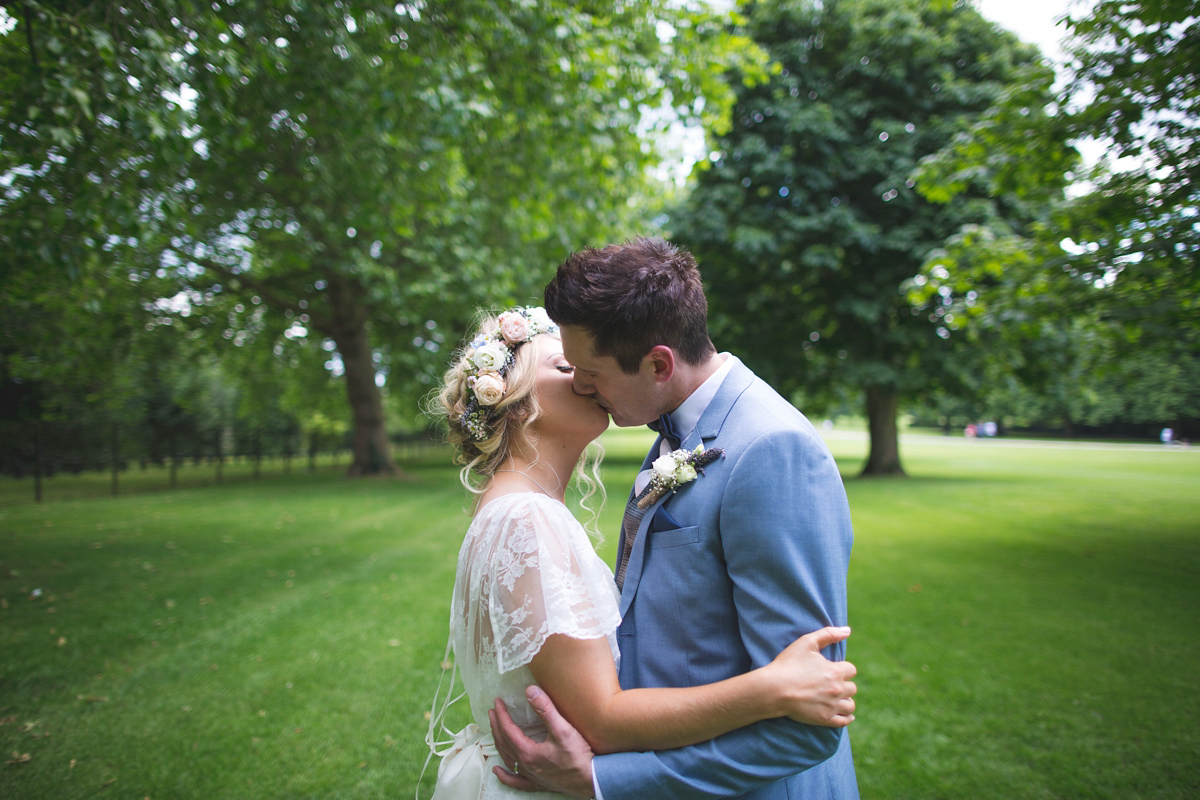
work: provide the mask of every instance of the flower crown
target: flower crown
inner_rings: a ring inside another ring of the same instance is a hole
[[[467,380],[470,396],[461,418],[463,427],[475,441],[480,442],[489,438],[488,428],[493,408],[504,396],[507,390],[505,377],[519,347],[539,334],[556,332],[560,330],[542,307],[518,307],[498,315],[498,328],[471,341],[464,354],[469,375]]]

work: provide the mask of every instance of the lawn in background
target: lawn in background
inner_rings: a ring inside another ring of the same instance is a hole
[[[455,557],[468,518],[455,470],[434,453],[407,462],[402,480],[347,480],[330,464],[309,475],[297,461],[289,474],[265,468],[260,481],[227,469],[225,483],[167,489],[153,471],[123,473],[121,497],[106,497],[104,478],[54,478],[45,485],[46,503],[33,505],[27,482],[0,481],[0,762],[0,797],[301,798],[410,797],[423,763],[425,718],[440,672]],[[910,435],[902,444],[908,480],[857,480],[866,444],[860,433],[834,431],[828,436],[847,483],[857,533],[850,577],[851,658],[860,668],[860,714],[851,729],[863,798],[1200,797],[1200,451],[1169,448],[1028,446],[1015,442]],[[648,442],[643,432],[612,431],[605,437],[610,498],[599,524],[609,535],[600,552],[610,560],[625,489]]]
[[[859,664],[862,712],[852,731],[863,798],[1200,798],[1200,481],[1200,451],[1158,447],[1102,446],[912,437],[901,445],[910,480],[847,480],[857,539],[850,573],[851,659]],[[834,453],[862,452],[850,442],[833,440]]]

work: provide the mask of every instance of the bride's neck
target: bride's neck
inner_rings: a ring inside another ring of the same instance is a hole
[[[565,475],[544,462],[535,462],[517,458],[510,458],[503,462],[495,471],[494,483],[508,483],[514,479],[530,484],[529,488],[534,488],[560,501],[565,501],[565,488],[569,479],[569,472]]]
[[[560,500],[564,499],[565,491],[573,471],[583,452],[565,448],[548,451],[531,448],[524,448],[511,454],[496,468],[496,473],[521,475],[542,491]]]

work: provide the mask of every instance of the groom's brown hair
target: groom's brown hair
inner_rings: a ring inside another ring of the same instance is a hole
[[[593,338],[596,354],[614,357],[625,372],[636,373],[642,358],[656,345],[670,346],[686,363],[697,364],[716,351],[707,331],[707,304],[699,271],[692,254],[659,238],[639,237],[621,244],[612,244],[600,249],[587,247],[567,257],[544,291],[544,307],[557,324],[581,327]]]

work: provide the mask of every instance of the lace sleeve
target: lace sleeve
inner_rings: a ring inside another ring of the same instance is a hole
[[[491,632],[490,643],[476,638],[477,647],[491,646],[500,674],[528,664],[551,634],[562,634],[581,639],[601,638],[613,633],[619,622],[618,599],[611,572],[595,553],[584,530],[563,505],[542,495],[528,494],[500,510],[486,526],[477,542],[471,584],[478,589],[475,612],[482,616],[475,630]]]

